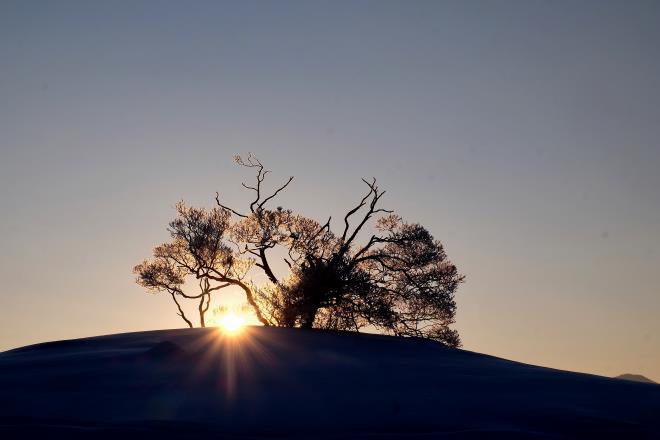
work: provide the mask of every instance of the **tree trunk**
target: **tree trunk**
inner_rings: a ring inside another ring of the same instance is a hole
[[[301,318],[301,328],[312,328],[315,320],[315,318],[319,308],[318,306],[314,305],[315,306],[310,306],[305,313]]]
[[[241,281],[237,280],[230,279],[226,279],[222,281],[228,282],[232,284],[237,285],[242,288],[246,296],[246,298],[249,304],[253,309],[258,320],[265,326],[270,326],[271,324],[263,315],[258,305],[255,300],[251,290],[246,284]]]
[[[176,305],[178,309],[178,316],[179,316],[187,323],[190,328],[193,328],[193,325],[191,321],[187,319],[184,312],[179,303],[174,293],[170,292],[172,298]]]
[[[201,296],[198,308],[199,312],[200,320],[200,325],[203,329],[205,326],[205,314],[209,307],[210,301],[210,295],[207,293]]]

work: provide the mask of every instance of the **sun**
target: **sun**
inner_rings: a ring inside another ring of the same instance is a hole
[[[225,314],[220,318],[219,323],[219,327],[223,329],[225,333],[234,334],[240,333],[243,329],[245,325],[245,320],[243,316],[231,312]]]

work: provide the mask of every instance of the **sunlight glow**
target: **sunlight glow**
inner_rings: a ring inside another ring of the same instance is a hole
[[[245,325],[245,320],[243,316],[231,312],[225,314],[220,318],[219,325],[226,333],[234,334],[238,333],[242,331]]]

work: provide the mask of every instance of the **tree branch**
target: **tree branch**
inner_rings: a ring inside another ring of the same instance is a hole
[[[283,185],[279,188],[270,196],[264,199],[258,206],[259,209],[262,209],[265,204],[266,203],[273,198],[290,184],[294,178],[295,177],[291,176],[284,185]]]
[[[261,264],[259,265],[264,271],[272,283],[273,282],[274,284],[278,284],[278,281],[271,268],[267,260],[265,252],[265,248],[261,247],[259,250],[259,252],[261,260]]]
[[[344,218],[345,227],[342,236],[342,240],[345,240],[349,229],[349,223],[348,219],[354,214],[362,207],[365,205],[366,201],[369,197],[375,190],[376,179],[374,177],[372,183],[367,182],[364,178],[362,179],[369,187],[369,192],[363,197],[358,205],[347,213]]]
[[[216,196],[215,198],[217,205],[221,208],[229,211],[238,216],[242,218],[247,218],[247,215],[242,214],[227,206],[222,204],[220,201],[219,196],[219,192],[216,192]]]

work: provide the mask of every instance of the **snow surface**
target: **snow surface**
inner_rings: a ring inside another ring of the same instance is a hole
[[[248,327],[240,336],[229,336],[216,329],[180,329],[121,334],[38,344],[0,353],[0,437],[79,438],[218,438],[241,439],[283,438],[400,439],[467,439],[660,438],[660,385],[638,383],[537,367],[462,350],[449,349],[438,343],[416,339],[327,331],[255,327]]]

